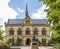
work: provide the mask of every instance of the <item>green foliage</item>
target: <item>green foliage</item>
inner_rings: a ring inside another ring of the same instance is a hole
[[[4,36],[2,34],[5,32],[1,29],[2,27],[1,25],[0,28],[0,40],[4,40]]]
[[[50,25],[52,24],[51,28],[50,26],[51,29],[51,31],[53,31],[52,39],[50,40],[57,42],[55,43],[60,43],[59,40],[60,42],[60,0],[39,0],[44,2],[43,3],[47,5],[45,6],[50,8],[44,10],[47,12],[47,23],[48,21]]]
[[[54,48],[59,49],[60,49],[60,45],[55,45]]]

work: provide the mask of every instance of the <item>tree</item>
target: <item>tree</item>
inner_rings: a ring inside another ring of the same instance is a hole
[[[60,42],[59,38],[60,40],[60,0],[39,0],[44,2],[43,3],[47,5],[45,6],[50,8],[44,10],[47,12],[47,22],[49,22],[49,24],[52,26],[50,27],[53,34],[54,35],[52,35],[54,40],[57,40],[54,42],[59,43],[60,43],[59,40]],[[52,24],[53,25],[51,25],[51,24]]]
[[[2,26],[0,26],[0,40],[4,40],[4,36],[2,34],[5,32],[2,30]]]

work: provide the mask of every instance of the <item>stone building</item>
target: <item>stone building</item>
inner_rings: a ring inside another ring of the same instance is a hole
[[[40,45],[47,45],[50,39],[50,31],[47,29],[49,29],[49,25],[47,24],[46,23],[46,19],[31,19],[29,16],[27,6],[26,7],[26,15],[24,16],[27,16],[23,19],[9,19],[7,23],[5,23],[6,35],[8,45],[9,44],[15,46],[21,46],[19,45],[23,46],[30,45],[32,41],[32,36],[35,35],[36,39],[36,40],[39,44]]]

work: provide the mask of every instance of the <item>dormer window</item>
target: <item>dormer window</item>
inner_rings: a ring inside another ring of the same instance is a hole
[[[30,22],[30,20],[26,20],[26,24],[29,24]]]

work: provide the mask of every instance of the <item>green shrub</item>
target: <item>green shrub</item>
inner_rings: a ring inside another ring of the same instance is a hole
[[[10,46],[7,44],[2,44],[4,45],[0,45],[0,49],[10,49]]]
[[[55,47],[53,48],[60,49],[60,45],[55,45],[57,46],[53,46]]]

